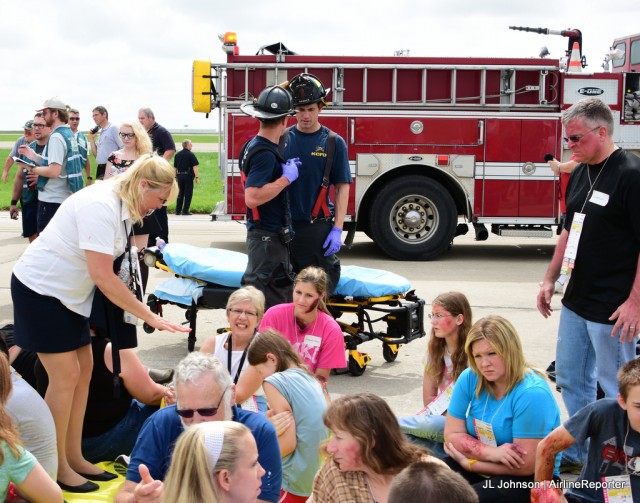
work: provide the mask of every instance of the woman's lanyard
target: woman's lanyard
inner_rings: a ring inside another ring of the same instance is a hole
[[[240,359],[239,364],[233,383],[237,384],[246,358],[249,346],[254,336],[252,334],[252,337],[245,348]],[[227,365],[229,373],[231,373],[232,365],[232,335],[231,332],[227,339],[228,355],[228,365]]]

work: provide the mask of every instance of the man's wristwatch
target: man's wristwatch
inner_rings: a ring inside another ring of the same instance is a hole
[[[93,180],[93,177],[91,176],[87,176],[86,179],[89,180]]]

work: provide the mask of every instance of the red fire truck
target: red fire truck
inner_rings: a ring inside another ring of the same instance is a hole
[[[552,228],[559,220],[558,179],[544,160],[546,152],[567,160],[560,119],[562,110],[585,96],[597,96],[610,105],[615,114],[615,140],[622,148],[640,150],[640,125],[624,114],[625,96],[639,89],[638,73],[564,73],[562,60],[538,58],[484,58],[312,56],[296,55],[281,44],[263,48],[257,55],[240,55],[234,34],[227,34],[223,47],[228,55],[226,63],[193,62],[193,111],[201,112],[219,111],[219,167],[226,186],[224,198],[212,212],[213,219],[244,219],[245,206],[237,159],[241,146],[257,132],[256,120],[241,113],[240,104],[258,95],[265,86],[281,83],[304,71],[315,74],[330,89],[329,104],[320,115],[321,122],[345,138],[353,178],[346,220],[347,245],[352,242],[355,231],[363,231],[391,258],[403,260],[431,260],[447,249],[455,236],[466,233],[471,222],[478,240],[487,239],[489,231],[502,236],[552,236]]]

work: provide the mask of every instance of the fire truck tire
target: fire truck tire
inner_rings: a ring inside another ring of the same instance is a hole
[[[457,224],[457,215],[455,203],[451,195],[439,182],[420,175],[398,177],[387,184],[373,199],[370,212],[370,228],[373,239],[379,248],[394,259],[401,260],[429,260],[435,258],[447,249],[454,237]]]

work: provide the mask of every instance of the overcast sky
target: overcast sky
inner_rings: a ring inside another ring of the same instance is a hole
[[[217,35],[226,31],[236,31],[241,54],[254,54],[260,46],[281,41],[299,54],[368,55],[392,55],[395,50],[410,50],[411,56],[441,56],[536,57],[541,46],[547,45],[552,57],[561,58],[568,43],[564,37],[511,31],[509,25],[540,27],[558,30],[577,28],[583,32],[583,50],[589,64],[587,70],[597,71],[614,37],[640,32],[640,1],[634,0],[569,2],[562,0],[486,0],[393,0],[389,1],[333,0],[277,2],[272,0],[125,0],[95,1],[69,0],[0,0],[0,102],[0,130],[18,129],[48,97],[58,95],[81,112],[83,131],[92,126],[91,109],[98,104],[106,106],[114,123],[136,117],[140,106],[151,106],[159,123],[169,128],[216,129],[217,121],[191,111],[191,66],[194,58],[225,62]]]

